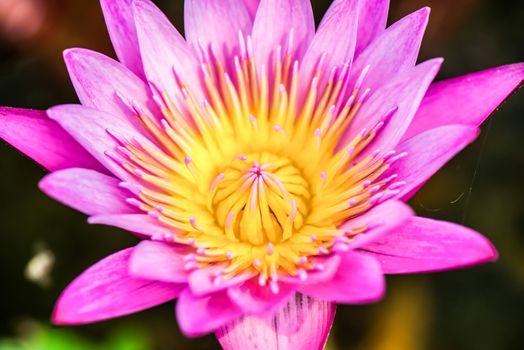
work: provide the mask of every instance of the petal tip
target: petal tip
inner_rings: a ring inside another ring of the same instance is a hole
[[[428,65],[432,66],[430,70],[435,71],[435,75],[437,74],[445,60],[443,57],[436,57],[438,58],[433,58],[429,60],[419,64],[419,66],[422,65]]]
[[[430,9],[429,5],[418,10],[411,15],[414,21],[420,22],[419,24],[421,28],[426,28],[429,22],[429,20],[431,13],[431,7]]]
[[[415,14],[422,19],[425,19],[422,21],[426,24],[428,23],[430,15],[432,10],[431,7],[427,6],[421,8],[414,13]]]
[[[66,104],[62,105],[58,105],[51,107],[46,110],[47,116],[51,119],[59,123],[60,120],[62,115],[68,112],[66,111],[70,108],[76,108],[80,106],[81,105],[69,104]]]
[[[55,106],[48,108],[46,111],[49,118],[56,121],[57,119],[57,115],[60,110],[60,106]]]
[[[77,56],[83,52],[81,51],[87,51],[86,49],[78,48],[68,48],[64,50],[62,54],[64,59],[67,65],[70,62],[74,61]]]
[[[495,262],[499,259],[499,254],[497,250],[490,240],[482,234],[468,229],[473,234],[476,239],[471,241],[470,243],[475,252],[470,258],[463,263],[456,266],[458,268],[463,268],[472,267],[480,264],[484,264],[488,263]]]
[[[485,258],[481,261],[479,262],[481,263],[485,262],[486,263],[494,262],[498,261],[499,257],[499,254],[496,248],[491,242],[491,241],[486,238],[483,235],[486,247],[486,251]]]
[[[49,190],[50,191],[52,187],[50,180],[51,173],[43,178],[38,182],[38,187],[43,193],[48,194]]]
[[[90,216],[89,218],[88,216],[87,223],[90,224],[95,225],[100,223],[99,220],[100,219],[96,216]]]
[[[83,324],[73,316],[71,313],[66,311],[63,306],[63,296],[60,296],[54,307],[51,318],[51,323],[56,326],[71,326],[78,325]]]

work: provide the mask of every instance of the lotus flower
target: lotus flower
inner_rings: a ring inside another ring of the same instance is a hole
[[[185,40],[150,0],[101,0],[102,6],[119,62],[98,53],[83,49],[65,50],[65,62],[82,105],[61,105],[42,112],[7,108],[1,109],[0,136],[51,171],[39,185],[47,195],[88,215],[90,223],[117,226],[140,237],[140,244],[109,256],[84,272],[62,293],[53,315],[53,322],[60,325],[84,324],[133,313],[177,298],[176,317],[181,330],[190,337],[215,331],[224,348],[322,349],[333,319],[335,303],[359,304],[377,301],[385,294],[384,274],[417,273],[463,267],[494,260],[497,252],[482,235],[456,224],[417,217],[405,203],[440,167],[477,137],[479,125],[523,82],[524,64],[514,64],[432,84],[443,59],[415,64],[430,10],[425,7],[386,28],[388,0],[335,0],[316,30],[309,0],[185,0]]]

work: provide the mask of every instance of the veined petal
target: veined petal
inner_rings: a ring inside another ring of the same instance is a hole
[[[79,276],[67,287],[56,304],[53,316],[53,323],[59,325],[76,325],[99,321],[141,311],[169,301],[177,297],[183,289],[183,285],[154,282],[129,276],[128,271],[128,264],[133,248],[129,248],[112,255],[94,265]]]
[[[234,50],[238,45],[239,31],[246,35],[251,34],[252,23],[252,19],[244,0],[186,0],[184,13],[185,15],[185,33],[187,41],[197,48],[200,46],[207,50],[211,45],[214,51],[222,60],[226,57],[230,57]]]
[[[176,76],[180,78],[182,84],[189,86],[192,93],[196,94],[199,102],[202,91],[198,75],[199,69],[198,60],[194,52],[164,14],[154,4],[147,0],[133,0],[133,8],[141,54],[147,79],[152,82],[163,92],[167,93],[172,100],[177,102],[180,92]]]
[[[317,284],[311,284],[300,286],[299,291],[304,294],[319,299],[343,303],[364,303],[375,302],[383,297],[385,290],[385,280],[379,262],[375,258],[356,252],[350,252],[341,255],[342,260],[339,268],[333,279]]]
[[[98,215],[90,217],[87,221],[91,224],[99,224],[117,227],[146,237],[151,237],[155,236],[162,237],[171,237],[174,233],[174,229],[168,227],[160,223],[149,215],[141,214],[125,214],[121,215]]]
[[[415,66],[422,40],[428,21],[430,10],[429,8],[424,8],[404,18],[394,24],[377,37],[359,56],[355,61],[352,70],[351,80],[356,81],[366,66],[370,67],[368,72],[362,85],[362,91],[367,88],[374,90],[383,85],[397,75],[401,75]]]
[[[311,6],[310,0],[261,0],[258,8],[253,27],[253,40],[255,60],[259,66],[268,64],[271,60],[272,55],[279,45],[284,49],[289,49],[291,54],[296,54],[294,57],[300,59],[314,36],[315,28],[313,13]],[[288,47],[289,36],[292,31],[293,33],[292,47]]]
[[[418,217],[413,217],[404,225],[393,232],[372,243],[361,248],[364,251],[379,261],[384,272],[389,274],[412,273],[431,272],[466,267],[495,260],[497,256],[496,250],[487,239],[478,233],[468,228],[453,223]]]
[[[232,302],[225,291],[202,297],[193,295],[187,288],[180,296],[177,302],[176,309],[177,320],[182,331],[186,336],[199,336],[214,331],[242,315],[242,311]]]
[[[324,348],[330,330],[335,316],[335,305],[326,301],[319,300],[296,294],[296,298],[291,298],[289,302],[278,310],[275,314],[262,317],[252,316],[246,316],[228,324],[218,330],[216,335],[221,345],[226,350],[244,349],[248,343],[250,349],[269,349],[292,350],[300,349],[305,350],[320,350]]]
[[[433,175],[452,158],[469,144],[475,140],[479,132],[477,126],[453,125],[447,125],[423,132],[407,140],[400,143],[397,148],[397,152],[402,153],[406,152],[408,155],[394,163],[385,175],[397,174],[399,181],[405,182],[405,185],[399,189],[400,191],[396,197],[405,201],[409,200],[428,179]]]
[[[389,0],[365,0],[360,2],[360,6],[358,26],[358,33],[357,37],[358,39],[355,51],[355,55],[357,56],[377,37],[384,31],[386,27],[389,8]]]
[[[403,138],[405,140],[417,134],[429,129],[448,124],[461,124],[475,126],[479,126],[515,91],[524,83],[524,62],[495,68],[435,83],[429,89],[412,123]]]
[[[256,278],[253,278],[239,285],[229,288],[227,292],[231,300],[246,313],[255,315],[268,314],[274,311],[284,303],[295,294],[296,286],[297,285],[281,283],[279,285],[279,289],[276,293],[268,288],[260,286]]]
[[[85,106],[122,117],[128,118],[132,124],[139,126],[135,111],[129,105],[135,106],[150,115],[156,116],[160,113],[154,101],[150,96],[148,86],[138,77],[120,63],[106,56],[96,52],[84,49],[69,49],[64,52],[64,57],[71,79],[81,103]],[[124,102],[119,96],[128,100]]]
[[[97,161],[88,153],[63,129],[54,121],[49,119],[45,111],[28,110],[0,107],[0,137],[11,145],[49,170],[54,171],[74,167],[82,167],[94,169],[101,171],[106,171],[101,164]]]
[[[133,276],[157,281],[177,283],[186,283],[188,276],[187,270],[185,268],[185,263],[184,258],[188,253],[187,249],[171,244],[161,242],[147,241],[143,241],[134,248],[130,261],[129,272]]]
[[[100,0],[106,23],[111,40],[119,61],[139,77],[145,79],[142,62],[139,49],[137,36],[131,4],[133,0]]]
[[[394,148],[398,143],[409,126],[428,88],[439,70],[443,59],[434,59],[425,62],[396,77],[375,92],[364,105],[341,141],[341,147],[351,140],[364,129],[371,130],[381,122],[385,123],[371,144],[362,155],[366,155],[376,150],[380,150],[379,156]],[[392,115],[388,116],[393,111]]]
[[[56,121],[78,142],[101,163],[109,170],[122,179],[131,178],[131,176],[116,163],[106,155],[106,151],[114,151],[119,144],[109,132],[115,132],[130,139],[134,138],[144,140],[143,136],[125,116],[109,114],[98,110],[78,105],[65,105],[53,107],[47,111],[50,118]]]
[[[342,229],[349,230],[362,227],[367,227],[366,231],[362,234],[356,235],[349,245],[349,249],[355,249],[375,240],[395,229],[400,226],[414,214],[413,210],[403,202],[394,200],[389,200],[375,207],[369,211],[355,218],[348,221],[341,226]]]
[[[325,66],[329,69],[336,66],[341,66],[345,64],[351,64],[355,50],[355,46],[357,41],[358,16],[359,8],[357,0],[335,0],[330,7],[324,17],[310,45],[305,54],[300,70],[300,74],[305,78],[311,78],[318,63],[322,55],[325,54]]]
[[[48,174],[44,179],[40,181],[39,186],[41,190],[54,199],[83,213],[88,215],[105,214],[115,214],[132,213],[136,210],[125,202],[127,192],[118,187],[119,180],[113,177],[102,174],[93,170],[77,168],[72,168]]]

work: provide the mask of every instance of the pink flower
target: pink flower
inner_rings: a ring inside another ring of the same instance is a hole
[[[182,332],[191,336],[216,331],[224,347],[233,347],[249,338],[268,347],[321,349],[334,316],[333,303],[367,303],[379,300],[384,294],[384,274],[428,272],[463,267],[494,260],[497,252],[479,233],[455,224],[416,217],[405,203],[440,167],[477,137],[479,125],[523,82],[524,64],[514,64],[432,84],[443,60],[437,59],[415,64],[430,11],[425,7],[385,29],[388,0],[335,0],[316,32],[308,0],[261,0],[228,0],[186,0],[186,41],[150,0],[102,0],[102,6],[119,62],[86,49],[69,49],[63,54],[81,105],[56,106],[45,112],[5,108],[0,110],[0,136],[52,172],[39,185],[46,194],[90,216],[89,222],[125,228],[143,239],[138,245],[107,257],[79,276],[62,294],[52,318],[56,324],[83,324],[132,313],[178,298],[176,313]]]

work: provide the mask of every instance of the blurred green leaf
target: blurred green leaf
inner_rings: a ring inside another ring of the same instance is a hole
[[[0,350],[89,350],[93,349],[108,350],[148,350],[150,346],[147,336],[144,332],[133,328],[128,328],[117,330],[105,341],[96,344],[78,335],[73,330],[55,329],[46,327],[42,327],[33,332],[25,339],[4,339],[0,340]]]

